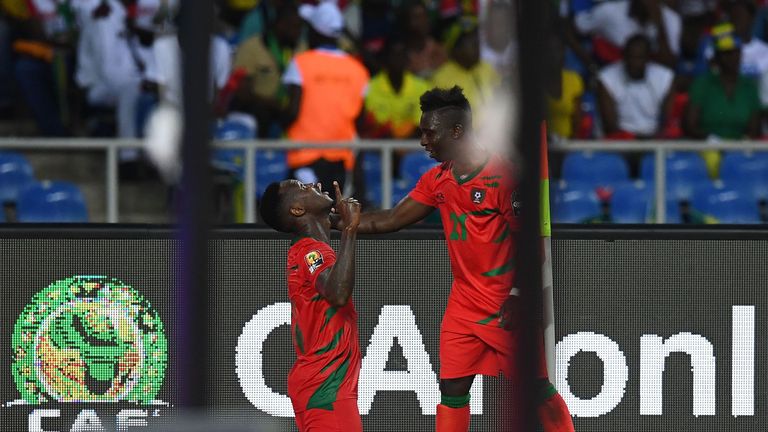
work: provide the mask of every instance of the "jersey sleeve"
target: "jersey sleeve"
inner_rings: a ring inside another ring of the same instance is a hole
[[[433,207],[437,207],[437,202],[435,198],[434,193],[436,171],[440,167],[436,167],[428,171],[421,176],[413,190],[408,195],[410,198],[422,204]]]
[[[316,289],[315,285],[318,277],[324,271],[328,270],[335,264],[336,258],[335,253],[331,247],[325,243],[319,241],[315,241],[303,247],[298,257],[299,261],[298,266],[301,277],[309,282],[312,287]]]

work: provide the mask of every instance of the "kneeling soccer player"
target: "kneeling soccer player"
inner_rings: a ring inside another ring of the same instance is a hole
[[[291,332],[297,359],[288,376],[288,393],[292,403],[299,432],[339,431],[348,432],[362,431],[362,424],[357,405],[358,381],[361,363],[357,325],[357,314],[351,299],[354,282],[354,266],[355,244],[360,215],[360,204],[353,198],[342,199],[338,184],[335,183],[337,201],[334,208],[346,227],[342,230],[340,250],[338,258],[329,245],[331,224],[330,218],[334,205],[333,201],[320,185],[302,184],[294,179],[270,184],[264,193],[260,212],[264,221],[276,230],[293,234],[295,238],[288,252],[286,272],[291,306]]]

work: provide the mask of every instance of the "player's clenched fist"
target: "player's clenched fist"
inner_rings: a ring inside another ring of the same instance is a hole
[[[344,227],[344,229],[351,230],[356,230],[360,222],[361,205],[355,198],[342,198],[342,194],[338,182],[334,181],[334,185],[336,197],[335,209],[341,219],[339,225]]]

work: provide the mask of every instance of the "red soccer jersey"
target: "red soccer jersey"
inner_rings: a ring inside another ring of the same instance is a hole
[[[294,243],[288,251],[287,276],[289,295],[292,307],[291,322],[291,332],[297,359],[288,376],[288,390],[295,412],[302,412],[312,408],[332,410],[332,405],[336,400],[357,399],[358,380],[361,360],[358,341],[357,314],[351,300],[341,308],[332,307],[317,291],[315,284],[320,273],[332,267],[337,259],[329,244],[310,238],[302,238]]]
[[[416,201],[439,209],[446,238],[453,276],[453,283],[446,312],[467,320],[497,326],[501,306],[510,293],[514,283],[514,234],[519,226],[517,218],[518,202],[510,164],[497,156],[492,156],[485,164],[462,179],[455,176],[452,162],[444,163],[425,173],[408,196]]]

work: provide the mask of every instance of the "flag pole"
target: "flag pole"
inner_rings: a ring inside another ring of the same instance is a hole
[[[547,129],[546,122],[541,123],[541,165],[540,206],[542,246],[544,256],[542,268],[542,286],[543,328],[545,353],[548,375],[552,383],[556,381],[555,373],[556,369],[555,358],[555,337],[554,312],[552,259],[551,240],[551,226],[549,192]]]

